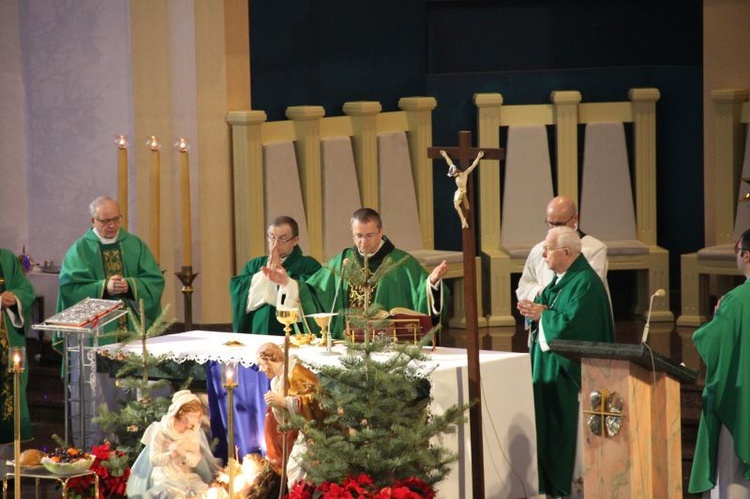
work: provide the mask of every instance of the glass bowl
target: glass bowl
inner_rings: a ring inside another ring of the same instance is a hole
[[[95,460],[95,456],[92,455],[87,458],[79,458],[78,460],[70,462],[56,462],[48,457],[42,458],[41,462],[45,469],[54,474],[67,476],[70,475],[74,475],[80,473],[89,469]]]

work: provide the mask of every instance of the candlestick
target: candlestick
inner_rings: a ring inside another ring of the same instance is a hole
[[[183,266],[181,272],[175,272],[175,274],[180,280],[183,286],[181,290],[183,294],[184,302],[185,327],[185,331],[189,331],[192,330],[192,294],[194,290],[192,283],[199,273],[193,273],[192,266]]]
[[[20,377],[25,367],[25,347],[10,347],[8,356],[12,361],[8,367],[8,371],[13,374],[13,400],[14,422],[14,497],[21,498],[20,454],[21,430],[20,383]]]
[[[238,385],[236,378],[236,363],[231,361],[222,364],[222,369],[223,385],[227,391],[227,415],[228,413],[227,423],[228,453],[227,466],[229,470],[229,495],[230,499],[235,498],[234,483],[235,468],[234,461],[234,427],[233,414],[234,410],[233,397],[233,391]]]
[[[120,205],[120,213],[122,216],[121,227],[127,230],[128,224],[128,147],[129,143],[126,135],[118,135],[114,141],[118,148],[117,152],[118,184],[118,201]]]
[[[150,215],[149,219],[150,227],[150,244],[153,255],[158,263],[160,259],[160,234],[161,230],[160,223],[161,219],[160,196],[160,153],[161,145],[156,136],[151,135],[146,142],[147,147],[151,150],[151,165],[149,182],[150,186]]]
[[[182,216],[182,230],[183,262],[183,266],[192,266],[192,245],[191,222],[190,183],[189,160],[188,152],[189,144],[187,139],[180,137],[175,145],[179,151],[181,176]]]

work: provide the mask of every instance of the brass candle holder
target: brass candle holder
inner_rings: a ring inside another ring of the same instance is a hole
[[[237,377],[237,362],[229,361],[222,364],[222,385],[227,391],[227,426],[228,454],[227,463],[229,479],[229,499],[235,498],[234,489],[234,478],[235,472],[234,453],[234,422],[233,414],[234,410],[233,399],[233,390],[238,386]]]
[[[175,275],[178,277],[182,284],[182,290],[184,301],[185,327],[185,331],[189,331],[193,329],[192,314],[192,296],[194,289],[192,285],[193,282],[198,275],[198,273],[193,273],[192,266],[182,266],[181,272],[175,272]]]
[[[20,391],[20,378],[25,369],[26,361],[26,349],[22,346],[20,347],[12,346],[9,348],[8,363],[8,371],[13,374],[13,399],[14,421],[14,497],[21,498],[21,485],[20,464],[21,422]]]

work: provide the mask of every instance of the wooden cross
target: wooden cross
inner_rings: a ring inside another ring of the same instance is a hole
[[[462,230],[463,263],[464,267],[464,295],[466,318],[466,334],[469,384],[469,399],[474,403],[470,409],[470,423],[472,470],[472,489],[474,498],[484,498],[484,477],[482,421],[481,383],[479,357],[478,310],[476,299],[476,271],[475,224],[473,192],[473,177],[469,175],[465,187],[469,206],[469,210],[456,206],[462,210],[468,223]],[[466,171],[481,151],[484,159],[504,159],[503,149],[475,148],[471,147],[472,140],[470,131],[459,131],[459,147],[428,147],[428,158],[435,159],[442,158],[441,150],[446,152],[450,159],[458,159],[458,167],[462,173]]]

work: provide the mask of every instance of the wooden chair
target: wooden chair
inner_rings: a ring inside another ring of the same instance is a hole
[[[307,246],[309,254],[323,261],[337,250],[333,245],[345,240],[348,246],[351,242],[347,224],[355,197],[354,187],[345,188],[348,194],[341,207],[326,206],[326,198],[336,194],[335,188],[324,182],[324,175],[351,167],[342,165],[334,156],[349,163],[347,147],[351,147],[360,204],[380,211],[385,210],[386,229],[399,245],[399,236],[392,235],[390,224],[397,221],[387,216],[391,201],[381,206],[381,166],[385,164],[379,160],[378,137],[393,133],[403,135],[407,140],[408,161],[402,161],[400,177],[411,174],[413,196],[416,202],[408,212],[401,213],[401,217],[417,217],[418,229],[413,224],[408,233],[421,239],[421,250],[415,242],[412,252],[429,271],[444,256],[434,249],[432,163],[426,155],[432,139],[431,113],[438,103],[432,97],[408,97],[399,100],[400,111],[382,113],[380,103],[369,101],[348,102],[343,105],[345,116],[327,117],[321,106],[297,106],[286,108],[287,121],[267,122],[264,111],[233,111],[228,113],[227,120],[232,127],[232,147],[235,230],[235,265],[240,269],[248,259],[266,252],[264,237],[267,217],[278,213],[267,214],[265,186],[268,182],[265,176],[278,173],[272,168],[263,168],[265,146],[279,142],[293,143],[307,229]],[[463,322],[462,296],[463,266],[451,263],[447,277],[455,279],[454,323],[457,327]],[[285,212],[289,196],[279,198],[285,203],[278,210]],[[345,183],[352,184],[352,173],[346,173]],[[323,213],[334,214],[337,219],[329,221]],[[403,146],[399,154],[404,159],[405,154]],[[480,320],[480,326],[487,323]]]
[[[633,123],[633,154],[635,165],[635,239],[648,249],[640,255],[614,253],[609,260],[609,270],[639,270],[639,308],[644,311],[648,304],[650,293],[659,288],[668,289],[668,252],[656,245],[655,103],[659,97],[658,89],[631,89],[629,102],[581,103],[581,94],[576,91],[553,91],[550,104],[504,106],[501,94],[474,94],[474,100],[478,113],[479,147],[499,147],[501,130],[507,127],[522,125],[542,125],[555,127],[555,147],[556,193],[579,200],[578,147],[578,127],[582,124],[608,122]],[[481,246],[485,287],[485,310],[491,326],[511,326],[516,323],[511,311],[511,274],[522,272],[522,258],[512,258],[502,238],[504,214],[497,186],[501,184],[499,161],[483,160],[479,185],[480,193]],[[667,298],[655,303],[651,321],[665,321],[673,319]],[[542,214],[545,204],[538,207],[527,207]]]
[[[706,242],[710,245],[694,253],[681,255],[681,289],[682,301],[681,314],[676,322],[678,326],[698,327],[710,317],[708,276],[739,276],[734,251],[734,244],[743,232],[750,227],[750,204],[743,201],[750,188],[747,183],[750,178],[750,106],[747,90],[719,89],[712,92],[715,138],[713,197],[712,221],[706,220]],[[746,137],[742,127],[747,128]],[[744,163],[743,158],[743,139],[744,143]],[[693,335],[691,330],[686,335]]]

